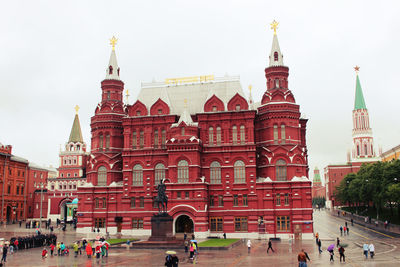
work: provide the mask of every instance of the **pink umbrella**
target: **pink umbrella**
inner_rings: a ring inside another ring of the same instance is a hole
[[[335,244],[331,244],[327,249],[327,251],[331,252],[332,251],[334,250],[335,246]]]

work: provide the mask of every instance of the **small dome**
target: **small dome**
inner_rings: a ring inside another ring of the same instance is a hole
[[[78,204],[78,198],[77,198],[73,199],[74,200],[70,203],[74,204]]]

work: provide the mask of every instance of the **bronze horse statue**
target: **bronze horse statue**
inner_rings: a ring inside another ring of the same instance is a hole
[[[166,186],[161,179],[159,186],[158,184],[157,189],[158,193],[156,199],[155,197],[155,202],[156,202],[158,206],[159,214],[163,213],[167,213],[167,208],[168,198],[165,192],[166,190]]]

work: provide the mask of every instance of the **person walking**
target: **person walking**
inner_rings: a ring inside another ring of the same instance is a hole
[[[2,263],[3,261],[6,262],[7,254],[8,250],[8,246],[6,245],[3,246],[3,251],[1,261]]]
[[[247,243],[248,250],[248,254],[250,254],[251,250],[251,246],[252,244],[250,240],[250,238]]]
[[[342,237],[343,231],[343,227],[341,225],[339,229],[340,229],[340,233]]]
[[[317,242],[319,253],[320,255],[322,252],[321,247],[322,243],[321,245],[321,241],[322,240],[318,239]]]
[[[347,227],[346,230],[347,231],[347,235],[349,235],[349,227]]]
[[[307,267],[307,262],[306,264],[307,259],[306,255],[304,251],[304,249],[302,249],[298,255],[298,261],[299,265],[297,266],[302,267]]]
[[[344,235],[346,235],[347,229],[347,227],[345,225],[343,229]]]
[[[342,258],[344,263],[345,261],[345,254],[344,256],[345,248],[344,250],[343,246],[339,246],[341,247],[338,249],[340,256],[340,262],[342,262]]]
[[[354,222],[352,217],[351,220],[351,224],[353,227],[354,223],[353,225]]]
[[[349,226],[348,225],[347,220],[345,223],[345,227]]]
[[[317,232],[315,235],[316,240],[316,244],[318,244],[319,237],[319,233]]]
[[[87,257],[90,259],[92,257],[92,253],[93,251],[90,243],[87,243],[87,245],[85,249],[87,254]]]
[[[366,260],[368,257],[368,252],[369,248],[368,244],[364,243],[363,246],[363,252],[365,256]]]
[[[190,259],[193,260],[194,254],[194,243],[192,242],[191,241],[189,249],[190,253]]]
[[[52,257],[53,255],[55,246],[54,243],[51,243],[50,246],[50,251]]]
[[[58,242],[56,248],[57,246],[57,255],[60,256],[61,256],[61,244],[62,243]]]
[[[269,253],[270,248],[274,254],[274,251],[272,247],[272,243],[270,239],[269,238],[267,253]]]
[[[338,236],[337,238],[337,246],[338,248],[340,244],[340,240]]]
[[[78,256],[79,248],[77,243],[76,242],[73,244],[74,256],[75,257],[77,257]]]
[[[188,251],[189,242],[186,238],[184,242],[185,249],[185,253],[189,252]]]
[[[329,250],[330,256],[330,262],[334,262],[334,257],[333,259],[334,253],[334,252],[332,249],[330,252]]]
[[[375,251],[374,245],[371,243],[368,247],[370,254],[371,259],[373,259]]]

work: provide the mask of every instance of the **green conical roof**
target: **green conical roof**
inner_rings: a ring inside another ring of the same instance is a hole
[[[365,109],[367,109],[365,103],[361,86],[359,79],[359,77],[357,74],[356,79],[356,88],[355,101],[354,110]]]
[[[78,114],[76,114],[74,120],[70,135],[68,143],[69,142],[79,142],[83,143],[82,133],[81,130],[80,123],[79,119]]]

